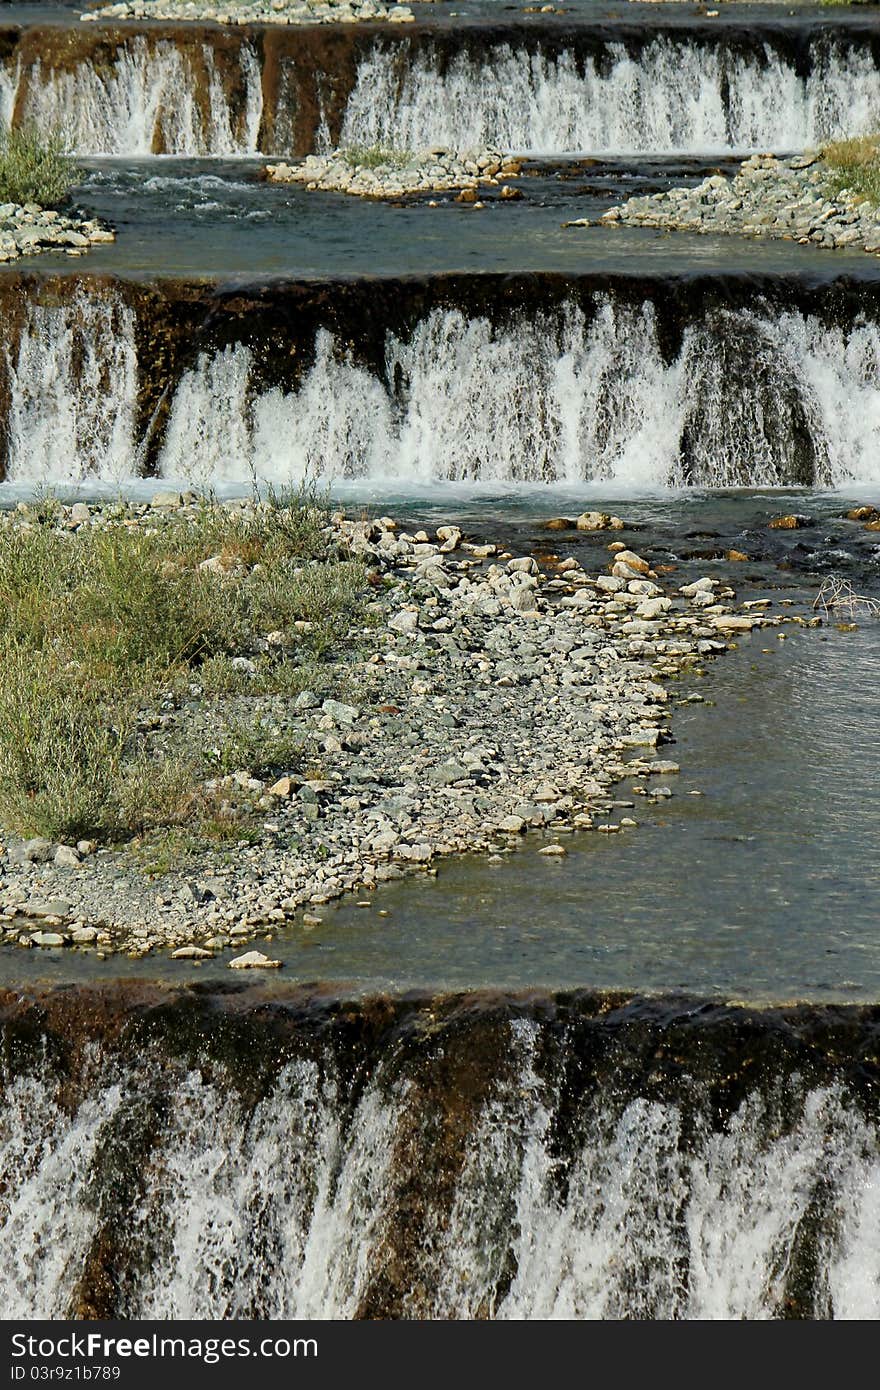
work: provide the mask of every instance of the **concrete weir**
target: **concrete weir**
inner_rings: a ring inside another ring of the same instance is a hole
[[[468,148],[494,140],[511,149],[542,152],[717,152],[754,148],[791,149],[841,133],[873,129],[880,118],[879,36],[861,17],[781,16],[750,12],[718,23],[692,16],[622,15],[598,21],[583,11],[547,23],[544,17],[454,19],[420,14],[404,34],[396,24],[240,26],[130,22],[0,26],[0,117],[65,124],[82,154],[303,155],[343,143],[419,147],[445,142]]]
[[[7,1316],[111,1318],[437,1317],[796,1318],[877,1316],[877,1250],[870,1239],[878,1158],[875,1109],[877,1009],[849,1007],[739,1008],[693,998],[654,1000],[624,994],[544,993],[351,998],[317,987],[164,987],[120,985],[9,993],[0,1002],[4,1073],[0,1168],[6,1193],[0,1223],[23,1256],[5,1267],[2,1289]]]
[[[230,288],[200,281],[142,281],[84,274],[40,275],[9,272],[0,280],[0,308],[9,347],[0,368],[0,443],[6,480],[16,483],[115,482],[151,473],[203,487],[259,475],[278,483],[316,473],[338,479],[555,483],[595,481],[708,486],[844,485],[875,470],[876,386],[880,349],[880,284],[839,280],[811,287],[795,276],[699,275],[676,281],[619,275],[441,275],[377,280],[273,280]]]

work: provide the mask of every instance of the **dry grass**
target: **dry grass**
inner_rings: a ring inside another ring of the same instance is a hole
[[[373,169],[379,168],[402,169],[408,166],[413,160],[412,152],[405,150],[397,150],[380,146],[352,145],[341,149],[340,154],[351,167]]]
[[[821,611],[825,617],[844,617],[851,620],[861,617],[880,617],[880,600],[857,594],[850,581],[841,577],[830,575],[823,582],[812,605],[814,611]]]
[[[70,842],[81,837],[120,838],[178,822],[217,818],[199,786],[218,770],[218,760],[201,750],[151,736],[152,721],[143,716],[180,692],[215,702],[221,764],[258,769],[276,761],[268,736],[256,725],[250,732],[224,719],[221,695],[292,693],[327,677],[327,658],[337,653],[360,615],[365,574],[361,563],[326,555],[320,532],[321,512],[281,500],[242,517],[216,507],[162,521],[154,527],[81,527],[74,535],[55,526],[51,505],[28,526],[14,525],[0,531],[0,822],[15,832]],[[200,569],[201,562],[219,557],[216,568]],[[246,670],[234,658],[248,652]]]
[[[45,208],[54,208],[64,201],[81,175],[70,156],[68,145],[58,132],[41,133],[34,125],[20,128],[0,130],[0,202],[23,204],[34,202]]]
[[[880,133],[828,143],[823,147],[821,153],[829,172],[828,191],[832,195],[848,189],[875,204],[880,204]]]

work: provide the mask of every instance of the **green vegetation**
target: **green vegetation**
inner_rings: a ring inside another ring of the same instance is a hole
[[[380,167],[399,169],[406,167],[414,157],[410,151],[385,148],[379,145],[369,146],[353,145],[342,149],[340,153],[349,165],[353,167],[374,169]]]
[[[360,562],[327,554],[321,529],[325,516],[306,500],[281,498],[238,513],[214,506],[133,525],[124,518],[67,532],[57,524],[51,504],[0,531],[0,822],[16,833],[67,841],[93,837],[116,840],[185,822],[189,830],[217,839],[242,836],[241,795],[221,788],[206,792],[203,782],[236,771],[292,770],[299,749],[264,720],[258,696],[291,695],[306,687],[325,689],[332,678],[327,658],[340,652],[353,623],[363,620],[364,568]],[[166,732],[159,711],[172,709],[183,699],[201,705],[211,747],[197,747],[174,727]]]
[[[880,205],[880,135],[875,134],[828,143],[823,147],[821,153],[829,172],[828,191],[830,196],[848,189],[875,204]]]
[[[57,131],[41,133],[32,125],[16,129],[8,128],[0,130],[0,201],[21,204],[32,202],[47,208],[54,208],[66,199],[72,187],[83,177],[71,158],[67,142]]]

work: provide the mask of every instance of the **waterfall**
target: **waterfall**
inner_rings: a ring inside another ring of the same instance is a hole
[[[635,308],[598,295],[590,320],[574,305],[502,328],[456,309],[433,309],[404,340],[389,333],[381,376],[355,363],[323,329],[318,334],[314,363],[294,390],[254,388],[250,348],[240,345],[199,359],[177,388],[160,463],[162,474],[200,484],[252,475],[278,482],[317,474],[336,482],[361,478],[401,487],[438,483],[551,484],[609,483],[625,487],[831,485],[876,479],[880,435],[880,325],[862,321],[845,332],[802,314],[726,310],[684,330],[680,350],[671,362],[663,358],[652,303]]]
[[[487,144],[540,153],[720,153],[750,149],[796,149],[837,136],[871,132],[880,125],[880,76],[870,44],[854,39],[813,38],[805,71],[780,43],[755,37],[747,48],[719,33],[708,36],[659,36],[639,44],[610,38],[587,49],[579,41],[561,50],[525,47],[515,39],[482,48],[465,34],[453,49],[448,39],[419,45],[409,38],[375,41],[358,59],[353,85],[341,57],[316,56],[308,87],[290,55],[284,53],[273,72],[272,153],[289,153],[298,107],[316,105],[311,144],[320,150],[330,145],[330,127],[341,117],[340,143],[418,148],[441,142],[463,150]],[[10,115],[17,100],[18,118],[65,129],[79,154],[140,156],[155,153],[202,156],[254,154],[258,151],[263,103],[262,61],[246,39],[232,52],[202,43],[136,35],[116,43],[107,59],[18,56],[0,74],[0,114]]]
[[[284,1070],[273,1092],[250,1113],[239,1110],[234,1127],[229,1124],[228,1097],[194,1073],[185,1078],[176,1096],[175,1113],[161,1147],[162,1187],[148,1182],[133,1225],[138,1238],[149,1244],[159,1229],[167,1233],[148,1278],[135,1293],[130,1316],[214,1318],[219,1305],[227,1317],[246,1317],[257,1299],[264,1318],[340,1316],[353,1317],[365,1283],[368,1259],[389,1217],[387,1198],[396,1116],[395,1104],[383,1101],[374,1087],[367,1091],[347,1131],[342,1124],[343,1104],[333,1082],[322,1083],[315,1063],[299,1063]],[[235,1282],[229,1283],[229,1270],[237,1270]]]
[[[358,68],[354,88],[346,106],[340,144],[422,148],[436,143],[469,150],[493,143],[507,149],[548,154],[581,151],[612,154],[653,153],[721,153],[755,148],[791,150],[841,135],[865,134],[880,125],[880,75],[869,50],[814,43],[810,70],[805,77],[767,43],[749,55],[727,48],[722,41],[710,45],[660,37],[646,43],[635,58],[621,42],[610,42],[601,57],[580,57],[568,49],[555,57],[502,44],[490,54],[474,56],[464,49],[444,64],[431,48],[412,53],[399,45],[377,43]]]
[[[39,60],[18,71],[15,87],[23,94],[21,117],[44,129],[61,129],[79,154],[141,156],[156,153],[198,156],[244,155],[256,153],[262,110],[261,65],[249,44],[241,44],[234,61],[234,90],[228,93],[213,50],[206,44],[182,47],[169,40],[149,41],[141,35],[118,47],[110,64],[100,66],[84,61],[72,68],[48,66]],[[7,74],[5,84],[11,88],[12,78]]]
[[[7,1316],[56,1318],[93,1305],[93,1280],[113,1291],[113,1315],[129,1318],[348,1318],[359,1316],[524,1319],[578,1318],[749,1319],[788,1316],[880,1317],[880,1250],[877,1239],[880,1150],[876,1123],[842,1078],[804,1080],[786,1059],[784,1031],[768,1049],[781,1069],[725,1101],[725,1086],[744,1060],[736,1049],[769,1045],[709,1024],[694,1036],[686,1019],[669,1050],[651,1028],[631,1019],[621,1038],[627,1063],[619,1070],[603,1039],[602,1015],[547,1027],[535,1016],[498,1020],[472,1005],[451,1031],[433,1021],[431,1049],[405,1018],[378,1027],[372,1052],[353,1060],[331,1025],[266,1073],[259,1022],[238,1015],[244,1062],[184,1058],[178,1030],[166,1051],[161,1028],[130,1054],[90,1042],[72,1071],[55,1069],[48,1049],[4,1082],[0,1119],[0,1230],[19,1257],[0,1269],[0,1293]],[[215,1012],[203,1040],[223,1025]]]
[[[138,452],[135,441],[138,377],[134,313],[114,294],[89,293],[81,287],[71,299],[56,305],[30,300],[17,342],[5,348],[9,402],[6,422],[8,480],[50,484],[93,478],[115,482],[138,473]]]
[[[3,1192],[0,1198],[0,1227],[10,1248],[28,1249],[27,1259],[6,1262],[1,1282],[6,1318],[51,1318],[67,1305],[94,1232],[94,1217],[86,1200],[99,1139],[118,1114],[123,1094],[117,1086],[97,1086],[72,1115],[65,1110],[55,1087],[46,1084],[36,1074],[7,1079],[0,1109],[0,1172],[3,1176]]]
[[[696,485],[710,487],[877,484],[880,452],[880,323],[858,318],[847,328],[830,326],[811,313],[770,308],[706,310],[681,328],[677,350],[663,349],[654,302],[633,304],[606,292],[557,309],[526,311],[500,322],[455,308],[434,308],[405,333],[386,333],[382,358],[367,365],[325,329],[317,329],[308,368],[292,374],[289,353],[279,353],[279,383],[266,385],[267,353],[242,341],[197,352],[190,366],[167,383],[168,420],[153,422],[158,471],[166,478],[202,488],[257,479],[283,484],[316,475],[332,483],[360,481],[407,490],[439,484],[487,484],[500,487],[600,484],[635,490]],[[139,390],[148,368],[137,360],[135,311],[114,290],[81,289],[61,304],[29,300],[20,333],[7,346],[7,481],[48,484],[92,479],[116,484],[143,471],[148,442],[139,435]]]

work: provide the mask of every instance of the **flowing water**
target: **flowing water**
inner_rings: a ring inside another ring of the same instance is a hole
[[[401,56],[397,46],[378,44],[360,64],[344,116],[339,143],[421,148],[438,143],[471,150],[495,141],[501,148],[550,154],[572,151],[619,154],[646,152],[719,153],[759,148],[788,150],[874,129],[880,116],[880,79],[870,51],[823,44],[810,53],[810,71],[804,77],[767,43],[748,55],[677,39],[659,38],[646,43],[635,58],[623,42],[610,42],[596,58],[585,59],[569,49],[551,55],[500,44],[489,60],[464,53],[445,66],[430,48],[413,59]]]
[[[544,153],[727,152],[756,148],[792,149],[848,134],[869,133],[880,121],[880,91],[873,34],[862,26],[818,21],[799,39],[759,12],[757,28],[745,21],[736,29],[702,23],[635,25],[625,14],[602,25],[580,15],[563,38],[514,20],[485,34],[474,21],[429,17],[417,39],[368,25],[342,45],[318,47],[306,72],[293,36],[248,30],[233,50],[210,26],[183,31],[180,26],[111,27],[110,49],[93,63],[87,43],[72,57],[60,47],[34,53],[25,39],[9,53],[0,80],[2,107],[19,122],[31,120],[64,128],[80,154],[216,154],[281,153],[291,142],[321,149],[337,143],[419,148],[442,142],[466,150],[494,140],[509,149]]]
[[[150,958],[120,964],[79,952],[6,949],[0,958],[0,1231],[17,1258],[0,1262],[0,1296],[6,1317],[880,1318],[880,1149],[877,1126],[878,938],[878,628],[868,620],[854,629],[758,629],[718,663],[674,687],[671,798],[647,801],[630,778],[615,793],[637,830],[566,837],[567,856],[550,862],[531,833],[501,865],[463,856],[429,877],[382,886],[369,910],[341,902],[314,928],[276,931],[270,948],[285,966],[268,985],[231,984],[225,955],[203,965]],[[0,271],[0,505],[48,488],[67,496],[145,495],[172,483],[236,494],[252,483],[322,478],[340,498],[432,527],[450,519],[519,551],[547,551],[546,518],[596,505],[625,515],[638,548],[686,581],[708,572],[801,614],[828,573],[880,594],[880,539],[844,515],[880,492],[880,271],[875,257],[792,245],[560,224],[600,212],[629,193],[694,182],[747,148],[790,150],[880,125],[880,44],[870,15],[727,5],[718,17],[575,0],[562,17],[526,16],[482,0],[455,16],[437,4],[404,34],[375,24],[328,31],[139,23],[77,26],[67,5],[7,5],[0,20],[0,121],[61,124],[87,167],[76,199],[119,227],[119,241],[73,263],[60,254]],[[517,203],[391,206],[260,183],[257,151],[295,155],[351,144],[472,146],[488,141],[530,153]],[[552,546],[596,570],[609,560],[601,537],[554,531]],[[808,527],[770,533],[767,520],[783,510],[810,514]]]
[[[27,1002],[4,1000],[9,1065],[0,1128],[0,1153],[17,1180],[2,1202],[5,1231],[23,1254],[0,1274],[9,1316],[252,1317],[734,1318],[878,1316],[877,1193],[879,1157],[871,1096],[854,1063],[840,1062],[862,1031],[877,1030],[877,1012],[842,1011],[824,1022],[804,1010],[758,1014],[675,1001],[660,1006],[624,996],[451,997],[345,1006],[284,990],[255,999],[199,993],[144,996],[118,991],[92,997],[94,1023],[83,1024],[61,995],[45,1001],[46,1049],[34,1053]]]
[[[120,293],[78,290],[59,303],[28,302],[17,342],[7,348],[6,476],[9,483],[122,482],[143,473],[148,446],[158,475],[202,488],[259,478],[277,484],[312,477],[400,489],[441,483],[597,485],[637,492],[670,486],[844,486],[876,484],[880,429],[880,332],[873,316],[840,325],[751,298],[754,308],[705,305],[669,345],[657,299],[588,291],[554,309],[515,310],[501,318],[460,307],[437,307],[414,318],[403,331],[386,330],[368,362],[328,328],[318,327],[293,359],[276,332],[271,342],[285,376],[268,378],[264,347],[235,336],[221,348],[192,348],[162,389],[163,420],[142,408],[138,316]]]

